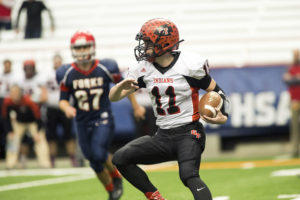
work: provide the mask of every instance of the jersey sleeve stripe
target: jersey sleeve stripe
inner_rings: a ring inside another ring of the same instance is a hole
[[[69,88],[64,85],[66,84],[62,83],[61,82],[60,89],[61,91],[65,92],[69,92]]]
[[[199,95],[198,90],[200,89],[192,87],[191,88],[192,92],[192,96],[193,110],[192,121],[198,121],[200,118],[198,107],[199,101]]]
[[[116,83],[113,76],[105,66],[101,64],[97,65],[104,71],[111,80],[112,82]]]
[[[29,106],[31,109],[34,115],[36,120],[39,119],[40,119],[40,109],[37,104],[32,101],[29,96],[25,96],[24,99],[24,104]]]
[[[116,83],[120,82],[122,79],[122,75],[119,73],[114,73],[116,74],[112,74],[113,82]]]
[[[73,71],[73,68],[71,67],[70,68],[69,67],[67,71],[66,71],[62,80],[61,83],[66,84],[66,81],[68,76],[72,69]]]

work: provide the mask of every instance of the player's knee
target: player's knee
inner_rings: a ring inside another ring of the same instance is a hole
[[[82,148],[81,150],[83,155],[87,160],[91,161],[92,159],[92,154],[88,151],[87,150]]]
[[[96,172],[94,173],[99,173],[103,171],[104,169],[104,165],[102,163],[94,162],[90,162],[90,164],[91,168]]]
[[[102,149],[101,149],[97,151],[94,151],[92,154],[92,160],[93,160],[98,163],[101,163],[102,164],[106,162],[108,156],[108,152],[106,150]]]
[[[126,157],[124,152],[125,152],[124,148],[122,148],[120,149],[114,153],[112,160],[112,163],[117,166],[124,165],[126,162]]]
[[[115,152],[112,159],[112,163],[117,166],[122,164],[122,151],[119,150]]]
[[[196,168],[188,162],[186,162],[181,164],[180,165],[179,172],[180,178],[184,185],[187,185],[187,180],[194,177],[199,177],[199,172],[197,168]]]

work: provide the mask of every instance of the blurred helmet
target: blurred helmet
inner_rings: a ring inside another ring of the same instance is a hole
[[[159,57],[167,52],[178,49],[179,45],[183,40],[179,40],[179,33],[177,28],[175,24],[169,20],[161,18],[156,18],[148,21],[144,23],[140,31],[136,36],[136,40],[139,41],[138,47],[137,45],[134,50],[137,61],[146,60],[153,62],[155,57]],[[147,55],[146,52],[149,44],[153,46],[153,50],[154,50],[152,55]]]
[[[32,59],[28,59],[24,61],[23,64],[24,67],[28,66],[31,67],[35,68],[35,61]]]
[[[71,38],[71,49],[72,55],[75,61],[76,62],[81,63],[85,63],[90,61],[94,58],[95,54],[95,40],[93,35],[87,31],[76,31]],[[80,50],[83,48],[85,50]]]
[[[32,78],[36,73],[35,61],[32,59],[28,59],[24,61],[23,64],[23,69],[25,73],[26,78]]]

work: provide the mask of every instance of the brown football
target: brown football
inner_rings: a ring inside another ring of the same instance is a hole
[[[219,108],[221,108],[223,104],[223,100],[221,96],[216,92],[215,91],[212,91],[205,93],[201,98],[199,102],[199,111],[200,115],[204,116],[205,115],[212,118],[216,116],[216,112],[215,108],[221,109]]]

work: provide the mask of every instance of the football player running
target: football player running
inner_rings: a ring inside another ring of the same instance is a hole
[[[109,97],[111,101],[117,101],[130,94],[140,88],[146,88],[152,101],[152,105],[157,118],[156,123],[159,128],[154,136],[145,136],[132,141],[117,151],[113,157],[113,162],[121,173],[131,184],[144,193],[148,200],[165,200],[155,186],[151,183],[147,175],[137,164],[154,164],[168,161],[177,160],[179,167],[179,176],[184,185],[189,188],[193,195],[195,200],[211,200],[212,196],[210,190],[199,177],[199,171],[201,156],[205,147],[205,136],[203,125],[199,121],[200,117],[209,123],[222,124],[227,121],[227,110],[228,101],[224,93],[209,74],[209,68],[207,60],[195,55],[182,51],[177,50],[180,43],[178,29],[174,23],[166,19],[157,18],[145,22],[136,38],[139,43],[135,50],[135,55],[138,62],[136,66],[129,68],[128,77],[113,87],[110,91]],[[198,107],[199,98],[198,93],[199,89],[218,92],[222,97],[224,101],[224,106],[220,109],[216,109],[217,115],[214,119],[206,116],[199,116]]]
[[[100,60],[94,59],[95,53],[95,40],[93,35],[86,31],[78,31],[71,37],[71,51],[75,62],[71,64],[63,66],[57,70],[56,75],[57,81],[60,82],[60,89],[61,91],[59,105],[60,109],[63,110],[67,117],[71,118],[75,117],[80,147],[85,157],[89,160],[91,168],[94,170],[98,178],[109,194],[109,200],[119,200],[123,192],[122,181],[121,176],[118,171],[112,163],[112,157],[108,151],[110,145],[113,138],[114,122],[111,109],[111,104],[108,98],[109,90],[109,86],[110,82],[117,83],[122,80],[122,77],[117,64],[113,59],[106,59]],[[135,98],[132,94],[129,98],[133,107],[135,118],[144,118],[145,109],[136,102]],[[68,102],[71,95],[74,100],[74,107]]]

